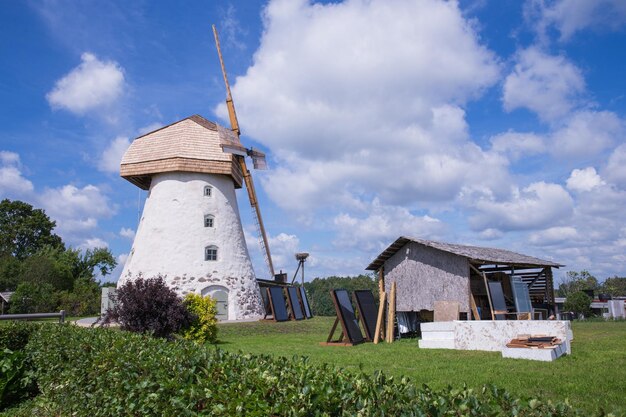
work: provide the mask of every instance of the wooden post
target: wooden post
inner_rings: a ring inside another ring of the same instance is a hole
[[[379,308],[377,317],[377,321],[374,339],[373,342],[374,344],[378,344],[381,337],[381,331],[384,333],[383,327],[384,323],[384,314],[386,298],[386,293],[383,291],[381,294],[379,301]]]
[[[483,272],[479,270],[471,264],[470,263],[470,267],[477,273],[483,277],[485,287],[487,295],[490,308],[490,312],[492,317],[492,320],[495,320],[495,318],[492,301],[491,298],[489,288],[487,281],[486,274]]]
[[[470,294],[470,302],[472,314],[474,315],[474,320],[481,320],[481,318],[479,314],[477,308],[473,294]]]
[[[396,294],[396,282],[394,281],[391,285],[388,313],[387,328],[387,343],[393,343],[394,339],[394,327],[396,308],[395,310]]]

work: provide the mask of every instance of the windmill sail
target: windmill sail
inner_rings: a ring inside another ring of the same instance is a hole
[[[240,165],[244,178],[249,199],[252,209],[259,237],[259,243],[270,273],[270,278],[274,278],[274,270],[269,245],[257,199],[253,181],[249,171],[246,166],[245,156],[252,156],[254,167],[266,167],[265,153],[253,150],[249,151],[242,145],[239,139],[240,131],[239,126],[222,56],[217,31],[214,24],[212,27],[227,93],[227,97],[226,102],[232,131],[223,133],[224,140],[221,145],[224,151],[234,154]]]

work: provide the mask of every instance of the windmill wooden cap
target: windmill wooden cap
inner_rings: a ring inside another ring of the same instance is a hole
[[[145,190],[149,189],[152,176],[159,173],[174,172],[187,172],[228,175],[232,177],[236,188],[241,188],[243,179],[241,169],[234,156],[222,150],[222,145],[231,144],[240,145],[237,137],[230,129],[224,128],[198,115],[194,115],[181,120],[136,138],[127,150],[122,159],[120,169],[120,175],[127,180]]]

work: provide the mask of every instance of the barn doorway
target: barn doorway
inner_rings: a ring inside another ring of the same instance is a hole
[[[205,288],[201,291],[202,296],[210,296],[217,301],[217,313],[216,318],[220,321],[229,320],[228,309],[228,300],[229,290],[225,287],[217,285],[213,285]]]

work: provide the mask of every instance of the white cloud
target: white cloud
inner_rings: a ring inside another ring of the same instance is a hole
[[[565,121],[564,126],[552,133],[551,137],[552,143],[552,151],[555,156],[568,158],[575,157],[587,157],[591,155],[596,155],[610,147],[618,140],[622,139],[624,135],[624,124],[620,118],[614,113],[606,111],[581,111],[575,113]]]
[[[141,136],[163,127],[163,124],[159,122],[154,122],[139,129],[138,130],[138,134]]]
[[[578,239],[578,231],[573,227],[568,226],[564,227],[553,227],[537,232],[530,234],[529,239],[530,243],[539,246],[545,246],[557,244],[565,242],[570,242]]]
[[[22,175],[21,168],[21,164],[19,154],[7,151],[0,151],[0,197],[4,198],[8,197],[13,198],[18,198],[30,194],[34,188],[32,182],[27,179]]]
[[[299,246],[300,242],[298,237],[296,235],[283,233],[279,233],[278,235],[268,237],[269,241],[275,273],[279,273],[281,269],[285,272],[290,271],[295,269],[296,261],[294,256],[299,250]],[[288,279],[292,279],[290,275]]]
[[[520,108],[526,108],[536,113],[543,121],[553,121],[562,117],[570,112],[585,91],[585,82],[581,71],[565,57],[548,55],[534,46],[518,52],[515,66],[512,73],[508,75],[504,83],[503,92],[503,102],[505,110],[510,111]]]
[[[46,188],[38,198],[38,204],[45,209],[48,215],[57,222],[57,231],[69,245],[85,245],[87,240],[95,238],[91,235],[98,224],[99,219],[111,217],[117,210],[116,206],[111,204],[107,196],[97,187],[93,185],[87,185],[81,188],[71,185],[67,185],[57,188]]]
[[[135,236],[135,232],[133,229],[127,228],[122,227],[119,233],[121,237],[123,237],[130,240],[133,240]]]
[[[513,160],[517,160],[524,156],[539,154],[545,152],[546,148],[544,140],[541,136],[531,133],[524,133],[509,131],[495,136],[491,138],[492,148],[495,152],[506,154]]]
[[[595,168],[592,167],[588,167],[583,169],[574,169],[571,174],[566,183],[567,184],[567,188],[573,191],[590,191],[594,188],[605,184],[601,177],[596,172]]]
[[[366,215],[361,217],[346,213],[342,213],[333,218],[334,226],[337,231],[337,239],[333,242],[336,247],[349,248],[356,248],[369,253],[383,249],[399,236],[404,235],[426,238],[436,237],[444,231],[445,227],[441,221],[427,215],[413,215],[406,207],[382,205],[376,198],[365,210]]]
[[[456,3],[432,1],[354,1],[335,4],[311,4],[306,0],[294,1],[277,0],[269,3],[264,14],[265,29],[252,65],[232,86],[240,119],[245,121],[245,132],[271,149],[278,168],[264,175],[261,182],[274,202],[289,210],[313,210],[327,205],[348,206],[379,196],[390,203],[449,200],[468,182],[502,189],[506,177],[505,158],[487,155],[470,141],[462,105],[477,96],[498,80],[500,66],[495,55],[481,44],[473,25],[464,19]],[[226,116],[225,106],[215,109],[222,118]]]
[[[488,228],[486,229],[485,229],[479,233],[479,238],[482,240],[493,240],[498,239],[504,236],[503,232],[497,229],[492,228]]]
[[[119,173],[121,159],[131,143],[127,137],[119,136],[110,142],[109,146],[104,150],[98,162],[98,169],[105,172],[115,173]]]
[[[95,55],[86,52],[82,54],[80,64],[57,82],[52,90],[46,96],[49,103],[53,108],[62,108],[77,114],[83,114],[93,109],[112,104],[122,95],[125,81],[123,71],[119,64],[113,61],[100,61]]]
[[[497,201],[492,198],[482,198],[472,204],[478,213],[470,217],[470,224],[474,230],[482,230],[488,228],[493,228],[504,231],[519,230],[531,230],[554,226],[571,217],[573,210],[574,203],[568,192],[561,185],[542,182],[536,182],[521,190],[514,188],[511,197],[506,201]]]
[[[622,0],[595,0],[591,1],[569,0],[559,0],[547,3],[543,0],[533,0],[529,2],[530,6],[527,10],[527,18],[533,22],[541,37],[547,37],[546,33],[552,25],[560,32],[560,41],[567,41],[578,32],[589,28],[602,31],[613,30],[618,30],[626,24],[626,3]]]
[[[108,248],[108,243],[105,241],[99,238],[87,238],[83,243],[79,245],[79,248],[84,250],[89,249],[104,248]]]
[[[615,148],[608,160],[604,175],[607,179],[623,189],[626,189],[626,144],[623,144]]]

